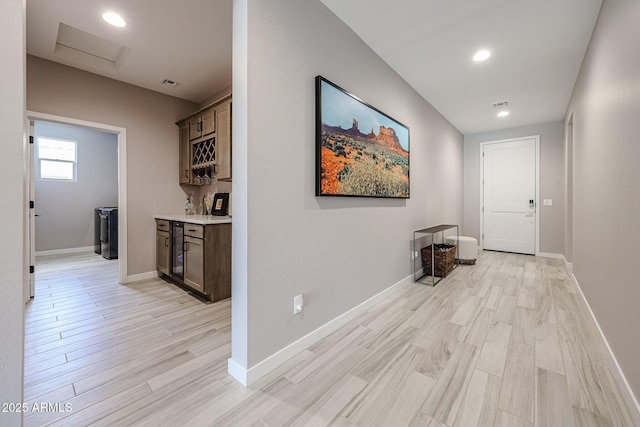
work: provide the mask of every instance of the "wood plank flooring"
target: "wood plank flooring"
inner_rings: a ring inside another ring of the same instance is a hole
[[[92,254],[40,257],[37,261],[37,296],[25,309],[25,400],[31,410],[34,404],[48,403],[46,410],[26,413],[25,426],[327,426],[426,426],[430,427],[507,426],[611,426],[630,427],[634,425],[609,369],[606,350],[565,268],[556,260],[484,251],[474,266],[461,266],[434,288],[416,284],[406,286],[358,318],[292,359],[254,387],[245,389],[227,374],[227,360],[230,354],[230,300],[208,304],[159,279],[121,285],[117,283],[117,263]]]

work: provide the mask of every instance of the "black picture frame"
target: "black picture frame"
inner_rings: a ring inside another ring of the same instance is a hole
[[[316,167],[315,176],[316,196],[395,198],[410,199],[410,131],[408,127],[321,76],[317,76],[315,80],[316,86]]]
[[[215,193],[211,208],[211,215],[222,216],[227,216],[228,212],[229,193]]]

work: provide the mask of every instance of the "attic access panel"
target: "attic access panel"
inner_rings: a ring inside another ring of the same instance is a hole
[[[128,49],[124,46],[98,36],[60,22],[56,43],[55,54],[65,58],[85,65],[102,67],[106,66],[114,68],[117,67],[124,57]]]

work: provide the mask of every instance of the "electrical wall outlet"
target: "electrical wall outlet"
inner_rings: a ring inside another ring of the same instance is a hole
[[[546,206],[553,206],[553,202],[552,199],[544,199],[543,201],[543,205]]]
[[[412,251],[412,254],[411,259],[414,260],[418,258],[418,251]]]
[[[303,304],[304,304],[302,295],[298,295],[294,297],[294,312],[293,310],[294,315],[301,313],[303,309]]]

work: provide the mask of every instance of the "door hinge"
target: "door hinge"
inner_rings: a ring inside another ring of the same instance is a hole
[[[34,144],[34,138],[33,136],[29,136],[29,142],[30,144]]]
[[[29,268],[29,273],[32,274],[35,272],[35,267],[32,265],[30,265]]]
[[[35,207],[35,202],[33,201],[29,201],[29,207],[30,209],[34,209]]]

